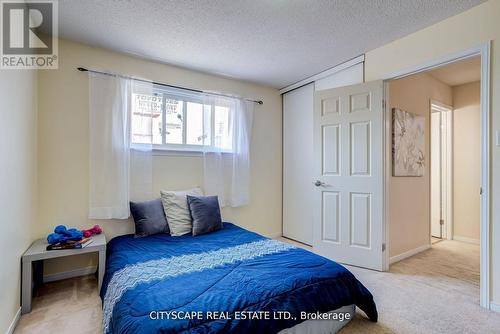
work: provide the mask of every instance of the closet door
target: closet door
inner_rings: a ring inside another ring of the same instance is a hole
[[[313,110],[314,84],[312,83],[287,93],[283,94],[283,236],[312,246],[313,230],[313,217],[312,206],[313,190],[311,186],[313,177]]]
[[[347,67],[339,65],[339,71],[328,70],[330,74],[316,78],[316,81],[283,94],[283,236],[312,246],[313,240],[314,192],[311,188],[315,180],[314,175],[313,154],[314,150],[313,143],[313,120],[314,92],[355,84],[363,82],[363,61]]]

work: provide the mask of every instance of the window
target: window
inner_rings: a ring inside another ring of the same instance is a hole
[[[153,93],[135,90],[132,95],[132,117],[131,122],[132,144],[153,144],[154,149],[185,151],[200,151],[209,149],[228,152],[232,152],[232,135],[230,126],[231,114],[229,106],[216,104],[204,104],[202,95],[197,93],[187,93],[183,91],[166,88],[155,84]]]

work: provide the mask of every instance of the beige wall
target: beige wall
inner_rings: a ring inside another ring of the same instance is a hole
[[[450,105],[452,101],[452,89],[447,85],[435,79],[428,74],[422,73],[389,82],[389,102],[391,108],[399,108],[425,117],[425,168],[423,177],[390,177],[389,184],[389,215],[390,219],[389,234],[389,251],[391,257],[396,256],[419,247],[429,244],[430,232],[430,123],[430,99]],[[388,143],[389,148],[392,143]]]
[[[457,237],[479,241],[480,235],[480,197],[479,193],[480,181],[480,82],[474,82],[453,87],[453,131],[454,135],[453,140],[453,161],[454,165],[453,176],[453,236]]]
[[[28,70],[1,70],[0,75],[0,152],[1,162],[0,185],[0,212],[2,212],[0,240],[1,267],[0,274],[0,333],[5,333],[13,320],[20,307],[20,271],[21,265],[20,258],[32,241],[32,223],[35,217],[36,177],[36,73]]]
[[[35,231],[36,237],[45,237],[57,223],[82,228],[98,223],[102,226],[108,239],[117,235],[133,232],[133,223],[129,221],[91,221],[87,219],[88,201],[89,132],[88,115],[88,82],[87,75],[76,70],[78,66],[101,69],[147,78],[155,81],[199,89],[218,91],[262,99],[264,104],[255,108],[251,154],[251,204],[242,208],[222,210],[224,218],[249,229],[268,235],[281,235],[282,179],[281,163],[282,155],[282,127],[281,96],[277,90],[245,82],[210,75],[144,60],[98,48],[61,40],[59,46],[59,69],[39,72],[39,133],[38,138],[39,160],[39,213]],[[154,185],[157,193],[161,189],[184,189],[202,184],[202,157],[184,156],[154,156]],[[84,256],[72,261],[74,265],[67,267],[67,261],[46,261],[45,273],[50,274],[61,271],[95,265],[95,258]]]
[[[491,40],[492,44],[491,63],[491,106],[491,124],[492,134],[490,138],[492,159],[491,164],[491,179],[490,192],[491,218],[490,222],[491,246],[491,298],[495,303],[500,303],[500,207],[498,203],[500,199],[500,147],[494,146],[493,135],[496,130],[500,130],[500,49],[498,43],[500,39],[500,1],[491,0],[483,4],[417,32],[366,53],[365,72],[365,77],[367,81],[385,78],[398,71],[413,67],[449,54],[470,48]]]

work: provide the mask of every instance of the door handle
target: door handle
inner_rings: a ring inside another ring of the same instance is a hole
[[[321,180],[316,180],[314,183],[314,184],[316,187],[325,186],[325,183],[320,181]]]

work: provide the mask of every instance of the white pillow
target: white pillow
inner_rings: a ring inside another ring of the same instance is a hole
[[[161,198],[168,225],[172,236],[179,236],[192,233],[192,222],[187,201],[187,195],[194,196],[203,196],[203,191],[199,188],[189,189],[191,190],[177,191],[160,191],[161,195]]]

